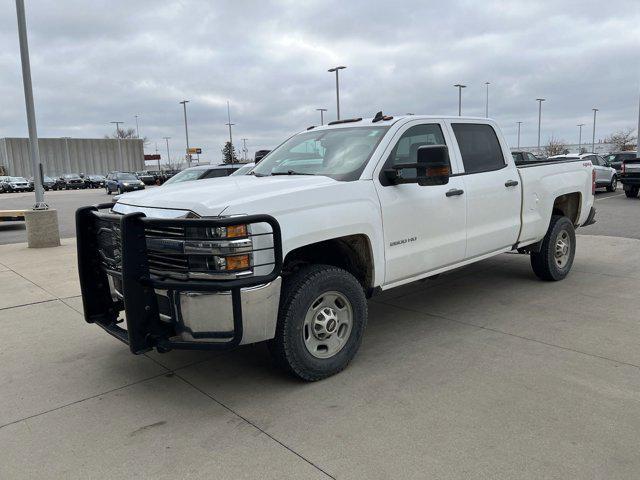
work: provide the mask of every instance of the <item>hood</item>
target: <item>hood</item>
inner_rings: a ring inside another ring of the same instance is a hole
[[[124,194],[119,198],[118,203],[133,206],[192,211],[202,216],[218,216],[231,205],[254,204],[262,202],[273,197],[288,196],[294,196],[300,192],[308,192],[342,183],[325,176],[273,176],[257,177],[253,175],[233,176],[177,183],[146,190]]]

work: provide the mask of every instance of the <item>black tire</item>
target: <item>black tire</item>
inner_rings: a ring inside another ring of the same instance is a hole
[[[629,198],[637,198],[638,194],[640,189],[637,187],[632,187],[628,189],[625,189],[625,195]]]
[[[547,232],[542,242],[540,252],[531,252],[530,257],[532,269],[538,278],[547,281],[558,281],[564,279],[568,274],[571,269],[574,260],[576,247],[575,229],[572,222],[566,216],[553,215]],[[561,236],[565,231],[570,241],[567,253],[566,263],[561,266],[556,257],[556,247]]]
[[[309,265],[301,268],[295,273],[284,279],[281,294],[278,321],[274,339],[270,340],[268,346],[275,363],[286,371],[305,381],[317,381],[338,373],[346,368],[359,349],[367,321],[367,303],[362,286],[353,275],[343,269],[327,265]],[[318,358],[310,353],[305,344],[303,332],[305,318],[312,303],[325,292],[337,292],[345,297],[350,304],[352,315],[352,326],[349,334],[340,350],[328,358]]]
[[[610,183],[606,188],[608,192],[615,192],[617,188],[617,176],[615,175],[613,175]]]

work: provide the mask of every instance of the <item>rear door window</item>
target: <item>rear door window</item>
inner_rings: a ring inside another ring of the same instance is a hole
[[[494,130],[490,125],[483,124],[453,123],[452,127],[458,143],[461,154],[464,167],[465,173],[470,174],[483,172],[501,169],[506,165],[501,146]]]

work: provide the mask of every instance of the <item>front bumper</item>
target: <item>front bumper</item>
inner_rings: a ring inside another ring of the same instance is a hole
[[[85,319],[89,323],[95,323],[115,337],[128,344],[132,352],[138,354],[154,348],[161,352],[178,349],[219,350],[268,339],[274,336],[280,295],[282,255],[279,223],[272,217],[265,215],[242,216],[218,219],[198,218],[159,219],[146,217],[141,213],[122,215],[99,212],[112,204],[80,208],[76,213],[78,264]],[[269,274],[225,280],[176,280],[150,273],[146,231],[158,228],[178,228],[192,226],[211,228],[255,223],[269,224],[273,240],[273,267]],[[120,236],[121,262],[119,270],[108,268],[101,259],[100,236],[105,234],[105,223],[116,225]],[[126,329],[121,327],[119,317],[121,310],[126,314]]]
[[[145,185],[123,185],[121,188],[123,192],[128,192],[140,190],[145,189]]]

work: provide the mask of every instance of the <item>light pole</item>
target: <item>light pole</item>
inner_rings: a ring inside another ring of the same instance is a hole
[[[186,143],[186,152],[187,164],[190,168],[191,165],[191,161],[190,163],[191,158],[189,152],[189,141],[188,132],[187,119],[186,104],[190,102],[188,100],[184,100],[180,102],[179,103],[183,105],[184,117],[185,131]]]
[[[327,110],[326,108],[317,108],[319,109],[315,109],[320,112],[321,120],[321,125],[324,125],[324,121],[323,116],[324,112],[328,111]]]
[[[582,127],[586,124],[582,123],[584,124],[580,124],[576,125],[579,127],[579,135],[578,150],[578,154],[581,154],[581,143],[582,131]]]
[[[541,129],[541,108],[542,102],[546,101],[546,99],[542,98],[537,98],[536,100],[539,104],[538,126],[537,149],[537,152],[539,155],[540,151]]]
[[[347,67],[345,66],[337,66],[328,70],[328,72],[335,72],[336,84],[336,89],[337,111],[337,120],[340,120],[340,109],[339,88],[339,70],[344,69]]]
[[[139,135],[139,130],[138,119],[139,115],[135,115],[136,129],[136,138],[140,138]]]
[[[230,153],[231,163],[233,163],[234,159],[233,151],[232,132],[232,126],[236,124],[232,123],[231,124],[230,114],[230,110],[229,101],[227,101],[228,118],[228,122],[226,125],[228,126],[229,130],[229,139],[230,147],[229,151]]]
[[[46,210],[49,206],[45,203],[44,196],[44,191],[42,181],[42,166],[40,160],[33,94],[26,24],[24,0],[16,0],[16,7],[22,72],[29,138],[30,150],[29,148],[31,168],[34,180],[35,204],[33,210]]]
[[[519,150],[520,146],[520,141],[521,127],[522,121],[518,121],[517,124],[518,124],[517,137],[517,147]]]
[[[485,117],[488,118],[489,116],[489,88],[490,82],[485,82],[486,90],[486,100],[485,113]]]
[[[116,126],[116,137],[117,137],[119,156],[120,166],[121,167],[123,172],[125,170],[124,166],[124,162],[121,145],[121,137],[119,125],[125,122],[120,121],[112,121],[109,123],[117,125]]]
[[[170,167],[171,162],[170,158],[169,141],[169,140],[171,137],[166,136],[162,138],[164,138],[166,142],[167,156],[167,166]],[[160,170],[160,167],[159,168]]]
[[[454,87],[458,88],[458,116],[461,116],[461,92],[463,88],[466,88],[466,85],[460,84],[455,84]]]
[[[596,122],[596,115],[599,110],[597,108],[593,108],[593,123],[592,142],[592,153],[595,153],[595,140]]]
[[[243,159],[246,163],[247,157],[247,155],[248,151],[246,145],[247,138],[242,138],[243,146]]]

